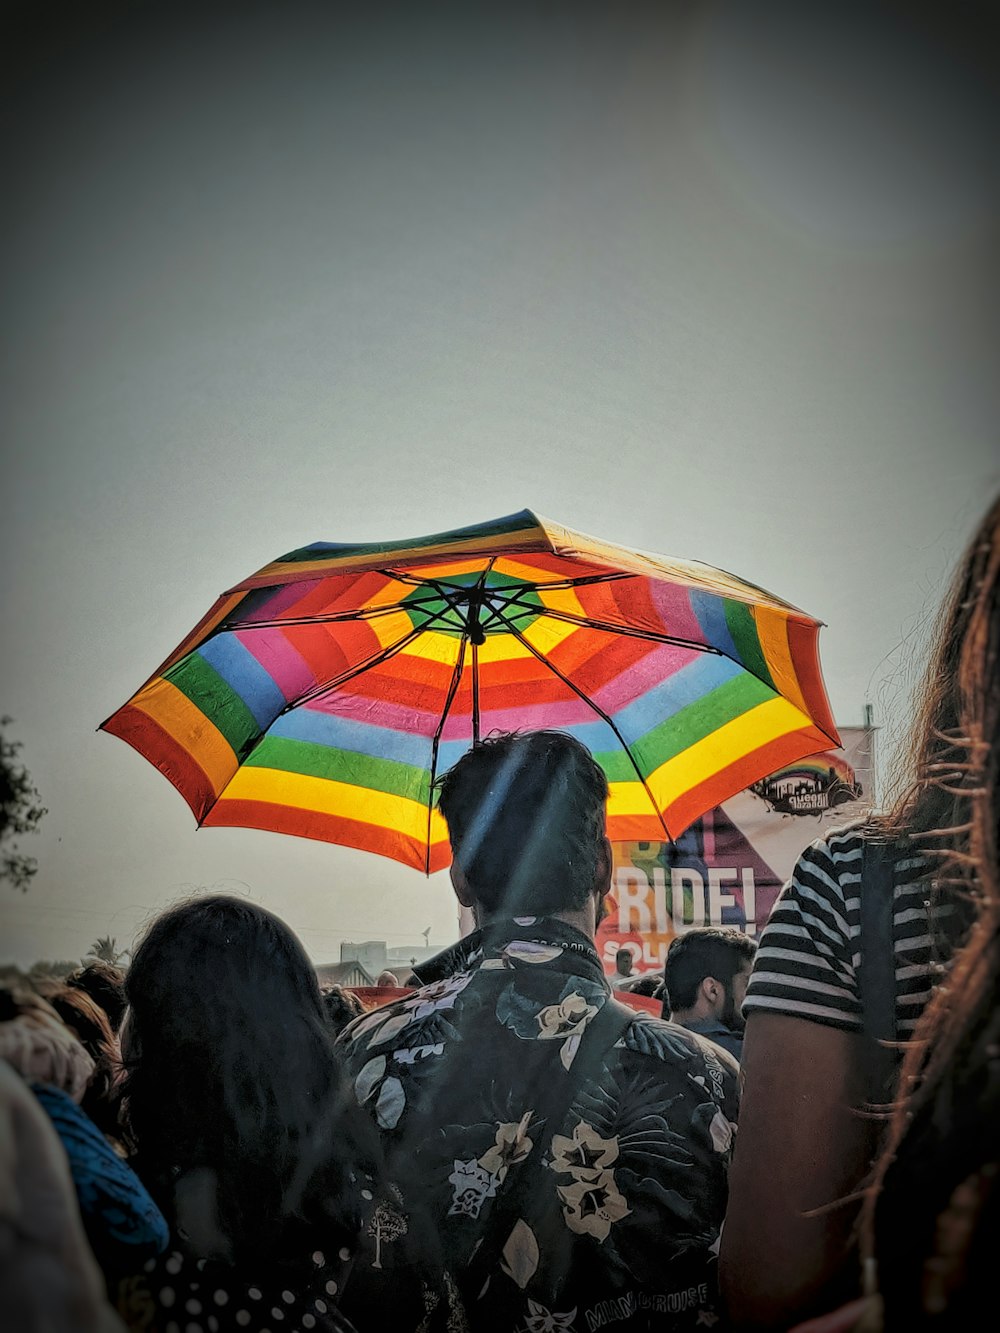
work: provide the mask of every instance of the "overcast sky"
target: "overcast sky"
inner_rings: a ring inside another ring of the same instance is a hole
[[[2,357],[4,622],[1,703],[49,811],[30,849],[40,868],[26,897],[2,887],[0,961],[79,957],[99,934],[127,943],[154,912],[195,887],[245,892],[287,918],[317,961],[337,960],[342,939],[449,943],[457,922],[446,874],[429,879],[367,854],[251,830],[196,829],[186,804],[160,774],[120,741],[96,731],[191,628],[220,592],[285,551],[313,542],[403,539],[528,508],[599,538],[728,567],[821,618],[824,671],[838,722],[859,724],[867,702],[891,738],[900,725],[929,624],[961,548],[999,486],[996,92],[979,4],[931,5],[951,21],[907,17],[904,4],[701,3],[363,6],[363,19],[336,4],[98,5],[59,12],[41,1],[26,6],[5,59]]]

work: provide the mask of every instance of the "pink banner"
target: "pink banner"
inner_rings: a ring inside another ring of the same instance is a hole
[[[636,972],[659,971],[673,936],[695,925],[735,925],[756,936],[802,850],[827,829],[863,816],[870,809],[874,728],[839,728],[843,746],[791,764],[698,819],[675,843],[631,842],[614,844],[615,859],[612,890],[606,901],[607,914],[597,933],[597,946],[607,973],[614,972],[616,951],[623,946],[633,954]]]

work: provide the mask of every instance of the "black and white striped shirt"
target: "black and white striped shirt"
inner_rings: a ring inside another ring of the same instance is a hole
[[[776,1012],[851,1031],[862,1029],[858,979],[860,960],[860,884],[863,847],[860,822],[829,831],[804,849],[762,932],[743,1008],[744,1016],[757,1011]],[[895,958],[897,1033],[901,1038],[910,1034],[942,969],[930,924],[930,883],[921,873],[924,863],[914,854],[902,854],[893,866],[894,894],[893,934]]]

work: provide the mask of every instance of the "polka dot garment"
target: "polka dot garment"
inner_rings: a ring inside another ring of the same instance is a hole
[[[253,1280],[232,1267],[216,1261],[194,1259],[175,1248],[147,1263],[142,1272],[117,1284],[116,1307],[128,1330],[144,1333],[356,1333],[349,1321],[339,1312],[338,1301],[351,1266],[351,1251],[332,1247],[330,1255],[318,1249],[312,1253],[310,1267],[291,1275],[288,1270],[276,1271]]]

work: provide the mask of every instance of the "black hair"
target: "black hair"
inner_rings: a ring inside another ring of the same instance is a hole
[[[663,990],[663,980],[658,974],[652,972],[641,975],[629,988],[629,993],[654,998],[660,998]]]
[[[478,902],[491,913],[540,915],[583,907],[597,887],[605,854],[607,778],[584,745],[566,733],[546,730],[497,734],[480,741],[438,780],[439,806],[447,824],[453,855]]]
[[[675,937],[668,948],[664,968],[664,991],[670,1011],[674,1013],[691,1008],[696,1003],[698,988],[705,977],[712,977],[722,983],[728,992],[734,978],[748,963],[752,963],[757,949],[756,941],[736,927],[693,927]]]
[[[138,1147],[136,1169],[171,1220],[174,1182],[188,1171],[201,1171],[214,1181],[217,1220],[235,1262],[295,1262],[308,1252],[309,1238],[319,1228],[353,1246],[359,1224],[349,1180],[355,1167],[374,1166],[374,1151],[335,1054],[316,973],[296,935],[272,913],[242,898],[214,894],[175,906],[154,920],[136,949],[125,981],[129,1007],[122,1036],[127,1116]]]

